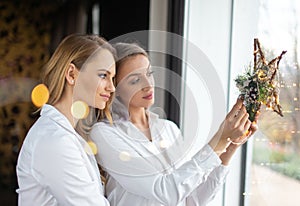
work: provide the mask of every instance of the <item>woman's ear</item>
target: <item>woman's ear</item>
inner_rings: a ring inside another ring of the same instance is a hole
[[[79,72],[75,65],[72,63],[71,62],[66,72],[65,77],[68,84],[73,85],[74,85],[77,78]]]

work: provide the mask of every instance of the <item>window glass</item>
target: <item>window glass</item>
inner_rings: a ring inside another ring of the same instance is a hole
[[[284,117],[281,117],[275,113],[264,108],[262,110],[259,123],[259,129],[248,148],[252,154],[249,161],[251,161],[251,166],[246,177],[246,187],[245,194],[246,205],[255,206],[265,206],[270,205],[274,206],[285,205],[294,206],[299,205],[300,199],[299,193],[300,189],[300,89],[300,74],[298,61],[300,60],[300,44],[297,42],[300,41],[300,2],[295,0],[288,0],[284,1],[278,0],[260,0],[258,27],[258,36],[268,61],[279,55],[282,50],[288,50],[281,61],[279,66],[280,72],[279,78],[280,90],[280,104],[281,102]]]

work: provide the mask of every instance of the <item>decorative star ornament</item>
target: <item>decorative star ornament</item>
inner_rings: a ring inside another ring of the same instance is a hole
[[[282,51],[280,55],[268,62],[267,61],[263,52],[260,45],[259,41],[256,37],[254,40],[254,61],[253,68],[251,65],[247,68],[245,73],[236,77],[235,81],[237,86],[241,94],[244,98],[244,103],[249,114],[249,120],[253,122],[255,120],[255,116],[260,110],[262,105],[265,105],[269,109],[277,113],[279,115],[283,117],[282,108],[279,102],[279,85],[278,81],[279,77],[279,63],[282,57],[287,51]]]

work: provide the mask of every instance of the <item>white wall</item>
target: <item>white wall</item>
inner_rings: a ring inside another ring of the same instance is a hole
[[[217,0],[187,0],[186,16],[185,23],[186,27],[185,32],[185,38],[197,46],[206,55],[208,60],[213,64],[209,67],[208,63],[201,63],[195,66],[195,68],[187,67],[185,73],[186,82],[192,91],[192,96],[196,97],[197,107],[199,111],[197,125],[191,125],[190,122],[191,114],[194,114],[195,108],[185,106],[183,114],[183,119],[182,123],[185,137],[191,135],[190,131],[194,129],[193,127],[198,127],[197,137],[199,147],[211,137],[211,136],[216,130],[225,116],[228,84],[228,79],[230,48],[230,41],[231,21],[230,17],[231,13],[231,0],[225,0],[221,1]],[[223,199],[223,194],[221,190],[210,205],[222,205]],[[212,78],[208,78],[204,72],[208,70],[217,74]],[[186,48],[187,58],[195,52],[189,46]],[[221,94],[220,98],[215,97],[214,91],[218,90]],[[185,97],[185,105],[190,105],[190,98]],[[219,108],[211,104],[218,99]],[[210,88],[214,85],[219,85],[219,88]],[[214,113],[219,109],[218,114],[215,114],[216,118],[214,120]],[[214,82],[212,86],[208,84]]]

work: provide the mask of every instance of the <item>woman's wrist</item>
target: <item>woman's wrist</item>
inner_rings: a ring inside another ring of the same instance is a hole
[[[227,166],[229,163],[233,155],[239,146],[239,145],[231,143],[230,143],[228,147],[226,148],[225,152],[220,155],[220,158],[222,162],[222,166],[223,165]]]
[[[217,155],[219,155],[226,151],[226,149],[229,145],[232,142],[228,141],[230,139],[223,136],[218,133],[216,134],[215,134],[213,138],[208,142],[210,143],[208,143]]]

